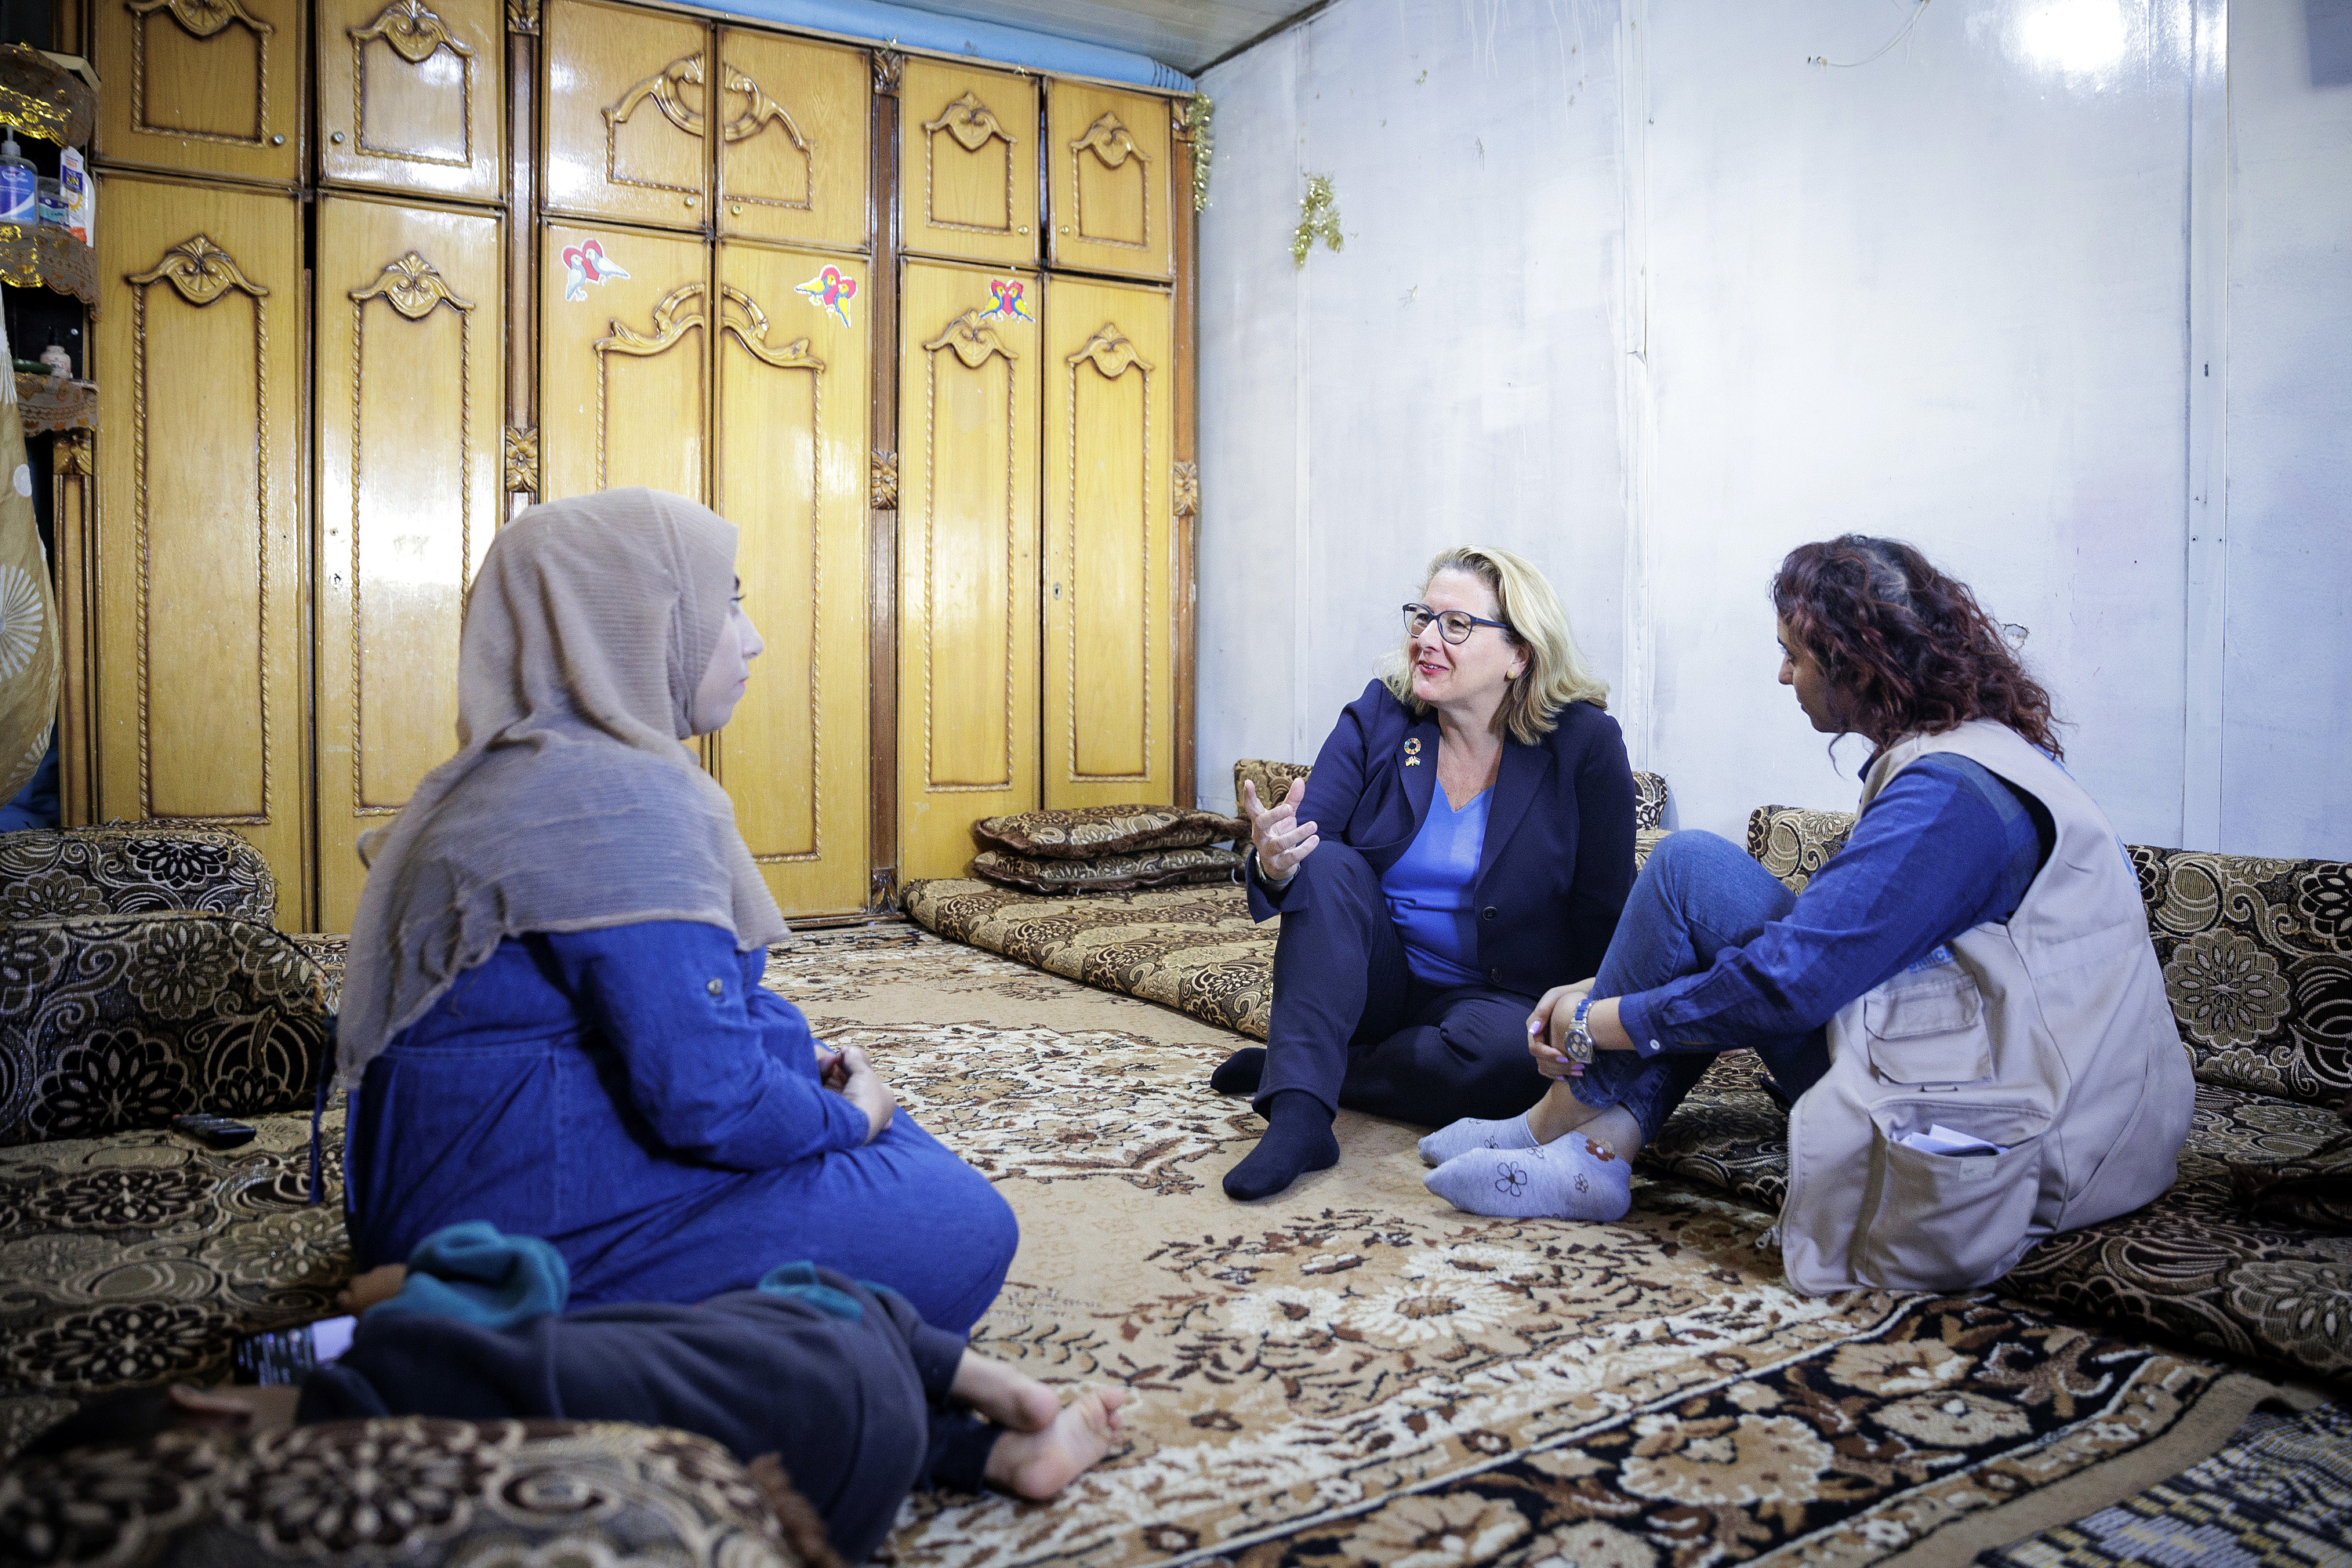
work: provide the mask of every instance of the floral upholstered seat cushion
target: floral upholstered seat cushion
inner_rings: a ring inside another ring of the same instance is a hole
[[[2352,1096],[2352,864],[2339,861],[2273,859],[2137,847],[2128,851],[2139,879],[2172,1007],[2200,1080],[2332,1108]]]
[[[331,1102],[321,1121],[318,1200],[311,1200],[310,1117],[294,1114],[248,1116],[258,1135],[242,1147],[217,1151],[176,1131],[145,1131],[0,1147],[0,1452],[9,1451],[93,1394],[174,1378],[213,1382],[226,1376],[233,1339],[334,1314],[333,1297],[353,1272],[341,1205],[343,1107]]]
[[[1202,846],[1104,855],[1086,859],[1030,857],[995,849],[983,851],[971,862],[971,870],[979,878],[995,884],[1048,893],[1073,891],[1123,891],[1153,887],[1231,880],[1243,861],[1239,853],[1220,846]]]
[[[63,830],[29,830],[0,835],[0,921],[51,919],[81,914],[127,914],[190,910],[240,916],[268,923],[275,919],[278,889],[265,858],[248,841],[228,830],[138,826]]]
[[[1026,858],[1085,859],[1196,847],[1246,836],[1247,826],[1237,818],[1192,808],[1141,805],[1096,806],[1030,812],[984,818],[973,824],[973,835],[985,850],[992,848]]]
[[[328,1049],[330,1022],[324,976],[313,961],[268,923],[233,916],[184,912],[138,916],[106,915],[0,924],[0,1146],[166,1126],[173,1114],[199,1110],[245,1117],[306,1105]]]
[[[689,1568],[786,1568],[836,1563],[810,1509],[777,1481],[759,1482],[716,1444],[684,1433],[599,1422],[459,1422],[397,1417],[320,1425],[245,1438],[179,1430],[131,1447],[79,1451],[16,1466],[0,1478],[0,1553],[11,1561],[182,1568],[260,1562],[509,1567],[658,1563]]]
[[[1261,803],[1269,806],[1280,800],[1294,779],[1306,778],[1311,772],[1311,764],[1249,759],[1236,761],[1234,770],[1236,813],[1243,811],[1243,784],[1246,781],[1255,784]],[[1633,774],[1635,786],[1635,824],[1637,830],[1662,830],[1669,793],[1665,779],[1661,774],[1637,771]]]

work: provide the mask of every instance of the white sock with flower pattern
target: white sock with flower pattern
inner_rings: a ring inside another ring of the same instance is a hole
[[[1493,1216],[1615,1221],[1630,1209],[1630,1172],[1627,1163],[1579,1132],[1570,1132],[1547,1145],[1516,1150],[1478,1148],[1447,1162],[1423,1178],[1426,1188],[1462,1210]]]

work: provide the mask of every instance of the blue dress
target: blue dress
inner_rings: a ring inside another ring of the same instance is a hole
[[[761,986],[765,952],[739,953],[725,929],[694,922],[667,921],[509,938],[369,1064],[350,1110],[345,1170],[352,1240],[361,1268],[403,1260],[432,1231],[469,1219],[553,1242],[571,1267],[574,1308],[636,1301],[692,1302],[751,1286],[773,1266],[803,1259],[899,1290],[932,1325],[961,1335],[983,1314],[1001,1287],[1019,1238],[1013,1211],[985,1179],[899,1111],[870,1144],[864,1112],[821,1084],[807,1022],[798,1009]]]

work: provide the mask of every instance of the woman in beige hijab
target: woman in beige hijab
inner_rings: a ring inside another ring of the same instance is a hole
[[[730,800],[678,742],[725,724],[762,646],[736,592],[736,528],[698,504],[656,491],[625,489],[533,508],[501,531],[470,594],[461,644],[459,752],[426,778],[397,820],[362,844],[372,866],[354,923],[340,1029],[340,1072],[353,1090],[346,1163],[352,1233],[361,1268],[401,1261],[426,1234],[467,1219],[554,1242],[570,1267],[574,1306],[636,1300],[697,1301],[803,1258],[901,1291],[932,1325],[962,1334],[995,1298],[1018,1240],[1013,1213],[986,1180],[904,1116],[864,1053],[816,1044],[800,1011],[761,986],[767,947],[787,930],[735,826]]]

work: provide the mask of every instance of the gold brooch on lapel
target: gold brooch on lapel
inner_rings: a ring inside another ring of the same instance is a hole
[[[1403,765],[1407,767],[1422,765],[1419,754],[1422,744],[1419,737],[1408,737],[1403,743],[1402,751],[1406,759]]]

